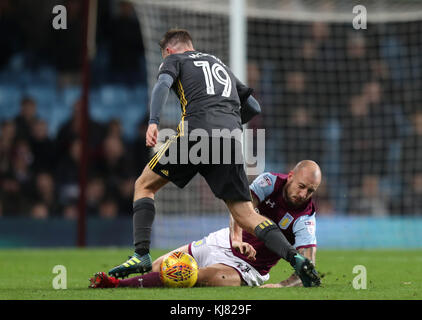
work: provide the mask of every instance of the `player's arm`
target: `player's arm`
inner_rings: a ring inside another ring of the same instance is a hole
[[[255,258],[256,252],[255,250],[249,243],[243,242],[242,237],[242,229],[233,218],[234,217],[230,216],[230,234],[232,243],[232,247],[236,250],[245,255],[249,257],[248,258],[252,260],[256,260]],[[252,196],[252,201],[254,209],[258,206],[259,202],[258,198],[254,196]]]
[[[230,214],[230,234],[232,242],[242,242],[242,229],[233,218]]]
[[[241,120],[242,124],[249,122],[253,117],[261,113],[261,108],[258,102],[252,95],[253,89],[246,86],[240,80],[236,78],[236,89],[238,93],[241,105],[240,113],[241,115]]]
[[[167,101],[170,89],[174,81],[173,77],[165,73],[160,74],[156,83],[153,88],[151,96],[150,111],[150,115],[149,124],[146,135],[146,145],[150,147],[154,147],[157,143],[158,131],[158,126],[160,117],[160,113],[162,108]]]
[[[242,103],[241,104],[241,120],[242,124],[249,122],[252,118],[261,113],[261,108],[257,100],[251,95]]]
[[[300,254],[311,260],[315,266],[316,260],[316,243],[315,228],[316,222],[314,213],[312,216],[308,216],[301,220],[296,223],[293,227],[294,232],[295,236],[295,246]],[[292,274],[290,277],[276,284],[267,284],[262,287],[269,287],[276,288],[285,287],[302,286],[302,283],[300,279],[296,274]]]
[[[251,184],[250,188],[253,208],[256,210],[260,202],[264,200],[267,196],[273,192],[276,176],[269,173],[263,173],[256,178]],[[231,216],[230,225],[230,229],[232,244],[233,248],[240,251],[241,247],[240,246],[238,250],[236,247],[243,243],[242,240],[242,231],[241,227],[240,227]],[[253,258],[256,253],[254,248],[248,244],[248,248],[253,248]]]
[[[234,217],[230,216],[230,234],[232,246],[235,250],[248,257],[248,259],[252,260],[256,260],[255,258],[256,252],[254,248],[248,243],[247,242],[243,242],[242,237],[242,229],[233,218]]]
[[[268,285],[268,287],[288,287],[303,286],[303,285],[299,277],[294,273],[293,273],[290,277],[284,280],[277,284],[272,285]],[[307,248],[301,248],[297,251],[301,254],[312,261],[315,266],[316,252],[316,247],[311,247]]]

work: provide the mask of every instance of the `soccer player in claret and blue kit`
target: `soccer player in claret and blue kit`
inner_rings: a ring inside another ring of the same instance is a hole
[[[178,251],[186,252],[193,256],[199,265],[197,286],[239,286],[243,285],[275,288],[297,286],[315,286],[319,283],[304,282],[295,271],[289,278],[277,283],[264,284],[269,278],[269,273],[272,267],[280,260],[279,256],[267,248],[264,243],[255,236],[241,229],[235,221],[231,219],[230,227],[224,228],[210,234],[202,239],[183,246],[155,260],[152,267],[152,271],[144,275],[121,280],[101,272],[95,274],[90,280],[90,288],[143,287],[163,287],[160,277],[160,266],[162,261],[173,252]],[[316,258],[316,209],[312,197],[321,182],[321,172],[319,166],[313,161],[305,160],[298,163],[292,171],[287,174],[271,173],[267,172],[260,175],[250,184],[250,190],[253,196],[253,203],[256,210],[276,223],[292,246],[315,264]]]
[[[152,260],[149,252],[151,239],[151,232],[155,213],[154,196],[169,181],[182,188],[198,173],[203,176],[215,196],[224,201],[237,225],[243,230],[259,239],[275,255],[288,261],[306,286],[318,286],[321,280],[311,260],[303,256],[289,242],[276,223],[270,219],[258,213],[254,209],[243,162],[239,164],[237,156],[242,147],[238,139],[232,137],[214,136],[214,132],[225,130],[232,132],[242,129],[242,124],[247,122],[261,111],[260,105],[251,95],[253,91],[238,80],[228,67],[218,58],[213,55],[197,51],[193,48],[193,40],[188,31],[181,29],[172,29],[167,32],[160,41],[160,45],[163,61],[159,69],[157,81],[152,90],[150,102],[150,118],[146,136],[146,146],[156,147],[158,136],[159,115],[168,97],[171,88],[179,98],[181,107],[181,120],[177,128],[177,134],[167,140],[155,154],[135,183],[133,210],[133,233],[135,252],[128,260],[110,270],[109,275],[116,278],[122,278],[134,273],[144,273],[152,270]],[[187,164],[181,160],[182,155],[190,154],[190,150],[196,147],[191,135],[199,133],[207,135],[210,146],[209,159],[198,164],[189,158]],[[230,146],[230,163],[224,161],[225,150],[219,151],[220,161],[215,162],[213,151],[216,138],[219,146]],[[176,161],[163,162],[162,158],[167,158],[172,150],[178,150]]]

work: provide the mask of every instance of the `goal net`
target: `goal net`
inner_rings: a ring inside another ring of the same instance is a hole
[[[319,163],[323,172],[323,182],[316,196],[319,215],[363,214],[367,215],[422,214],[422,100],[421,96],[422,48],[422,2],[414,0],[368,1],[290,0],[264,1],[244,0],[247,17],[247,84],[255,89],[255,96],[262,106],[262,114],[250,123],[251,128],[264,128],[266,141],[265,171],[288,172],[299,160],[312,159]],[[146,53],[150,91],[155,81],[161,58],[158,42],[169,28],[186,28],[192,33],[195,49],[218,56],[229,65],[230,47],[230,1],[222,0],[133,0],[141,25]],[[183,191],[169,184],[157,197],[157,212],[162,215],[174,214],[212,216],[227,216],[225,205],[213,196],[202,177],[197,176]],[[180,106],[173,96],[163,111],[161,127],[175,128],[180,120]]]

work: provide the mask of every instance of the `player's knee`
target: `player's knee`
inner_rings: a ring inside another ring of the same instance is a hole
[[[216,273],[209,272],[208,268],[198,269],[198,275],[197,286],[212,286],[212,281],[216,274]]]
[[[241,281],[237,279],[234,279],[231,275],[224,271],[216,271],[216,273],[213,269],[212,272],[207,272],[206,270],[202,269],[205,271],[201,273],[201,269],[198,275],[198,279],[197,284],[199,286],[239,286]]]
[[[152,265],[152,270],[150,271],[155,272],[160,272],[160,269],[161,263],[163,259],[158,259],[154,261]]]
[[[135,190],[138,190],[143,189],[144,185],[144,180],[143,182],[142,176],[139,176],[135,181]]]
[[[153,193],[151,194],[155,193],[155,191],[151,184],[149,183],[147,179],[145,179],[141,174],[135,181],[135,186],[134,186],[136,194],[137,193],[147,193],[145,194]]]

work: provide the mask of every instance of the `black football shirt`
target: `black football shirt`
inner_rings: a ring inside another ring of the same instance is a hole
[[[186,132],[186,127],[188,127],[188,134],[194,129],[200,128],[206,130],[208,134],[212,134],[212,129],[228,129],[231,131],[235,129],[242,129],[240,113],[240,104],[249,97],[253,90],[245,85],[237,79],[228,67],[219,59],[213,55],[195,51],[189,51],[179,54],[173,54],[166,57],[160,67],[158,75],[165,73],[170,75],[174,80],[172,88],[180,100],[182,114],[182,118],[178,128],[183,136]],[[185,126],[186,121],[189,126]]]

